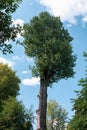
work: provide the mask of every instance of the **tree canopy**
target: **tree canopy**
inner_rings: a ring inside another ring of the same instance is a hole
[[[75,57],[73,54],[72,46],[70,44],[73,38],[71,37],[66,29],[64,29],[63,24],[60,20],[60,18],[58,17],[51,16],[50,14],[46,12],[43,12],[38,16],[33,17],[31,21],[24,26],[24,41],[23,46],[24,44],[26,54],[30,57],[33,57],[35,60],[35,66],[33,67],[33,71],[35,75],[36,76],[45,77],[48,81],[47,87],[48,86],[54,82],[55,82],[63,78],[65,78],[72,77],[73,73],[74,75],[73,68],[75,65]]]
[[[87,128],[87,73],[86,74],[85,78],[81,78],[78,85],[82,87],[83,88],[78,91],[76,91],[77,97],[76,99],[73,99],[73,109],[71,110],[75,111],[75,114],[71,120],[69,126],[70,124],[70,130],[86,130]],[[86,58],[86,63],[87,61],[87,53],[84,53],[84,55]],[[86,69],[86,73],[87,71]]]
[[[19,101],[15,98],[13,97],[9,97],[8,99],[3,101],[2,104],[2,108],[3,108],[1,112],[0,110],[0,130],[31,130],[29,129],[33,126],[32,125],[34,118],[33,113],[31,107],[29,110],[25,109],[24,105]]]
[[[9,67],[7,66],[9,65],[5,65],[1,63],[0,64],[0,103],[1,101],[6,99],[10,96],[16,97],[18,95],[19,91],[19,87],[20,79],[19,79],[17,75],[16,77],[16,72],[14,71]]]
[[[61,108],[63,107],[61,106],[54,100],[50,100],[47,104],[47,130],[61,130],[59,129],[64,130],[65,130],[65,125],[67,117],[67,113],[68,114],[65,109]]]
[[[19,101],[18,102],[17,97],[19,93],[19,86],[20,80],[18,76],[17,76],[15,71],[14,71],[7,65],[0,63],[0,130],[18,130],[16,129],[21,130],[30,130],[30,129],[32,126],[32,124],[34,120],[33,111],[32,113],[32,108],[26,109],[25,108],[21,101]]]
[[[17,35],[17,34],[20,30],[21,29],[20,26],[15,27],[12,23],[12,13],[14,13],[19,6],[19,5],[22,0],[1,0],[0,3],[0,51],[2,51],[5,55],[8,51],[10,53],[12,52],[11,48],[11,44],[8,44],[5,42],[10,40],[10,39],[14,41]]]

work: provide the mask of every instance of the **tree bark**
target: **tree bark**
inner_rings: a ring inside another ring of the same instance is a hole
[[[40,114],[38,115],[40,116],[39,119],[41,120],[37,121],[37,122],[41,123],[39,124],[40,128],[36,130],[46,130],[46,118],[47,104],[47,89],[46,80],[43,78],[41,78],[40,83],[40,91],[38,96],[39,98],[39,110]]]

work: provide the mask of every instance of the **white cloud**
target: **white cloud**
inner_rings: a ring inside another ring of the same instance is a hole
[[[76,24],[77,18],[76,20],[76,16],[82,16],[83,20],[87,15],[87,0],[55,0],[57,1],[51,0],[37,0],[46,7],[48,11],[49,11],[55,16],[60,16],[62,21],[64,21],[62,22],[66,21],[72,24]]]
[[[0,56],[0,63],[7,64],[8,64],[8,66],[13,68],[13,67],[15,64],[13,61],[7,60],[4,58]]]
[[[12,22],[13,20],[13,24],[16,28],[18,24],[19,25],[23,28],[24,22],[22,19],[18,19],[14,20],[13,18]],[[17,37],[17,39],[23,38],[22,37],[18,32]],[[21,33],[22,34],[25,32],[22,30]]]
[[[13,55],[12,60],[19,60],[21,58],[18,56],[14,56]]]
[[[87,22],[87,15],[81,20],[85,23]]]
[[[27,71],[22,71],[22,74],[27,74],[29,72]]]
[[[68,29],[69,28],[72,27],[72,24],[67,24]]]
[[[28,58],[27,56],[27,61],[29,62],[33,62],[35,60],[32,58]]]
[[[22,26],[23,28],[24,22],[22,19],[18,19],[14,20],[13,18],[12,22],[13,20],[13,25],[17,26],[18,25]]]
[[[40,79],[40,78],[33,77],[30,79],[24,79],[22,80],[22,84],[28,86],[35,86],[39,85]]]
[[[82,26],[85,27],[85,25],[87,22],[87,14],[82,20],[83,23]]]

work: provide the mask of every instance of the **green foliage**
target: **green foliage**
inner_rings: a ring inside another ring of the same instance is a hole
[[[65,129],[65,125],[67,117],[67,113],[65,109],[64,109],[54,100],[50,100],[47,104],[47,130],[61,130],[59,129],[64,130]]]
[[[17,99],[13,97],[9,97],[8,99],[3,101],[2,105],[3,109],[0,113],[0,130],[29,130],[32,125],[31,124],[33,120],[34,117],[33,117],[31,109],[30,108],[29,113],[22,104],[21,102],[17,101]]]
[[[11,50],[11,44],[6,44],[6,41],[9,41],[11,39],[14,41],[16,37],[18,32],[20,32],[21,27],[20,26],[14,27],[16,26],[12,25],[12,13],[15,12],[19,5],[22,0],[1,0],[0,3],[0,51],[2,51],[5,55],[8,51],[9,53],[13,52]]]
[[[33,57],[35,61],[35,65],[33,69],[34,75],[34,76],[38,76],[43,77],[46,79],[47,79],[47,86],[51,85],[52,83],[57,81],[63,78],[67,79],[68,78],[73,76],[74,72],[73,73],[73,68],[75,65],[75,57],[73,54],[72,47],[70,44],[71,40],[72,42],[72,37],[71,37],[66,29],[64,29],[62,22],[61,22],[59,17],[55,17],[46,12],[43,12],[38,16],[33,17],[31,21],[28,23],[24,25],[24,39],[23,46],[24,44],[26,54],[30,57]]]
[[[6,99],[10,96],[16,97],[17,96],[19,91],[19,87],[20,79],[16,76],[16,72],[14,71],[9,67],[8,66],[1,63],[0,64],[0,104],[1,102],[1,101]]]
[[[31,130],[29,129],[33,126],[32,125],[34,118],[32,110],[32,106],[29,110],[25,109],[24,105],[16,99],[16,95],[17,97],[19,93],[19,87],[20,79],[16,76],[16,72],[11,69],[11,68],[7,66],[9,65],[5,65],[1,63],[0,64],[0,130]]]
[[[34,58],[35,64],[35,65],[32,70],[34,76],[40,77],[40,93],[39,102],[40,120],[38,121],[39,123],[40,129],[42,130],[46,129],[46,118],[47,100],[47,87],[51,85],[52,85],[52,83],[56,82],[62,79],[66,79],[73,76],[74,74],[73,67],[75,66],[75,62],[76,58],[73,54],[73,52],[71,44],[72,38],[66,29],[64,29],[63,24],[60,19],[61,18],[52,16],[47,12],[42,12],[37,16],[33,17],[30,22],[24,25],[24,40],[22,45],[24,46],[26,55],[30,57]]]
[[[76,90],[77,98],[75,99],[73,99],[73,110],[75,111],[75,115],[73,117],[70,122],[70,126],[71,126],[70,130],[86,130],[87,128],[87,74],[85,78],[81,78],[79,82],[79,86],[83,87],[82,88],[81,90],[77,91]],[[87,57],[87,55],[83,55],[86,57]],[[83,53],[86,54],[87,54],[87,53]]]

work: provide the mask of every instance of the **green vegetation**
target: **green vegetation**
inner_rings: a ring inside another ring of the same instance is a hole
[[[9,96],[16,97],[18,95],[19,91],[19,87],[20,79],[16,76],[16,72],[11,70],[11,68],[6,65],[5,65],[1,63],[0,64],[0,105],[2,101],[7,99]]]
[[[2,111],[0,111],[0,130],[29,130],[32,126],[32,124],[31,124],[33,120],[33,114],[30,108],[29,111],[25,109],[24,105],[20,102],[18,101],[17,100],[17,99],[13,97],[9,97],[8,99],[3,101],[2,104]]]
[[[2,51],[5,55],[8,51],[10,53],[12,52],[11,47],[12,47],[11,44],[6,44],[6,41],[12,40],[14,41],[16,37],[18,32],[20,32],[21,27],[20,26],[14,27],[16,26],[12,25],[12,13],[14,13],[18,7],[20,3],[22,0],[1,0],[0,3],[0,51]]]
[[[40,129],[42,130],[46,130],[46,118],[47,100],[47,87],[58,81],[62,79],[66,79],[73,76],[74,74],[73,68],[75,65],[75,57],[73,54],[73,52],[71,44],[72,38],[66,29],[64,29],[63,24],[60,20],[60,19],[61,18],[52,16],[47,12],[42,12],[37,16],[33,17],[30,22],[24,25],[24,38],[23,47],[24,45],[26,55],[30,57],[34,58],[35,62],[35,66],[32,67],[33,76],[39,76],[40,78],[40,95],[39,102],[40,120]]]
[[[76,99],[73,99],[73,109],[71,110],[75,111],[75,114],[71,120],[69,124],[70,128],[69,130],[86,130],[87,128],[87,74],[86,72],[85,78],[81,78],[78,85],[82,87],[82,89],[78,91],[76,91],[77,97]],[[87,58],[87,54],[85,53],[84,52],[84,57],[86,57]],[[87,59],[86,60],[87,63]],[[87,70],[86,71],[87,73]]]
[[[25,109],[24,105],[19,101],[16,99],[18,98],[16,98],[19,92],[19,87],[20,79],[16,76],[16,72],[15,72],[9,67],[8,66],[1,63],[0,64],[0,130],[29,130],[32,126],[32,125],[34,118],[32,110],[32,108],[28,109],[30,110]]]
[[[61,130],[59,129],[64,130],[65,130],[65,126],[67,118],[67,114],[68,114],[65,109],[64,109],[54,100],[50,100],[47,104],[47,130]]]

